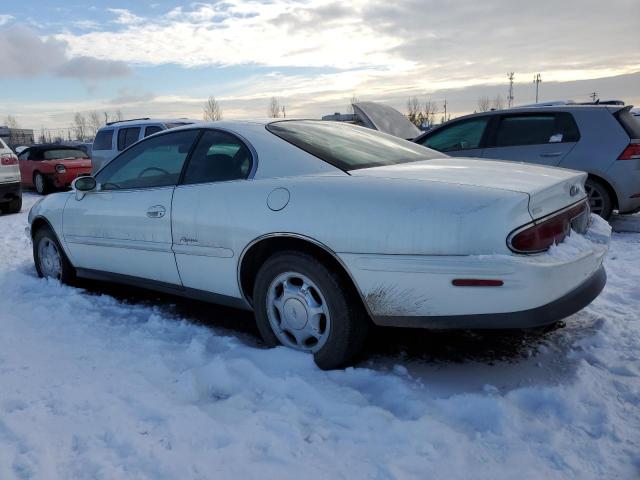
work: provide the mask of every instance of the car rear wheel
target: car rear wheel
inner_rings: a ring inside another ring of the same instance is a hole
[[[585,184],[585,189],[588,196],[591,212],[596,214],[607,220],[608,220],[611,215],[613,208],[613,202],[608,189],[602,182],[592,178],[588,178]]]
[[[41,173],[37,171],[34,175],[33,182],[36,192],[42,195],[46,195],[49,192],[50,188],[47,181],[46,177]]]
[[[33,241],[33,253],[36,269],[39,277],[56,279],[66,284],[71,284],[75,279],[75,270],[68,259],[51,229],[47,227],[42,227],[36,231]]]
[[[369,323],[363,308],[357,299],[350,294],[352,290],[342,277],[308,254],[292,251],[277,254],[268,259],[260,269],[256,277],[254,291],[254,302],[257,325],[266,344],[270,346],[282,345],[313,354],[316,364],[324,370],[344,367],[354,360],[363,348],[368,331]]]
[[[22,206],[22,197],[17,197],[9,202],[0,205],[0,210],[4,213],[9,214],[20,213]]]

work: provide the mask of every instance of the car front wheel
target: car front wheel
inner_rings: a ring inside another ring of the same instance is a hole
[[[33,241],[33,253],[36,269],[39,277],[44,278],[52,278],[60,281],[66,284],[71,284],[75,279],[75,271],[59,243],[54,233],[47,227],[42,227],[36,231]]]
[[[315,258],[304,252],[281,252],[267,260],[257,274],[254,289],[254,302],[257,325],[266,344],[270,346],[282,345],[313,354],[316,364],[323,369],[343,368],[355,359],[364,346],[369,324],[366,314],[342,276],[328,268]]]

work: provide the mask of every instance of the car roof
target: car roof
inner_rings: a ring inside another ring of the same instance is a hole
[[[24,150],[37,151],[41,152],[45,151],[61,149],[70,150],[75,150],[82,151],[81,149],[75,146],[68,145],[62,144],[40,144],[36,145],[33,145]]]
[[[173,123],[201,123],[200,121],[186,118],[161,119],[157,118],[142,118],[140,119],[134,119],[110,122],[104,126],[100,128],[100,130],[118,127],[130,127],[151,125]]]

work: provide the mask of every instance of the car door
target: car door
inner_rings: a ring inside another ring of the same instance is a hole
[[[416,141],[426,147],[445,153],[450,156],[481,157],[483,154],[483,145],[489,122],[491,117],[486,115],[451,122],[439,128]]]
[[[172,249],[171,220],[171,203],[174,190],[189,152],[198,134],[199,130],[186,130],[150,138],[130,148],[114,159],[97,174],[98,188],[94,191],[73,196],[66,203],[63,220],[63,232],[73,264],[77,267],[147,279],[177,285],[181,284]]]
[[[32,185],[33,169],[33,162],[29,158],[30,153],[30,149],[26,149],[18,155],[19,166],[21,179],[21,183],[24,185]]]
[[[227,297],[241,297],[237,282],[237,256],[241,253],[234,250],[233,242],[235,229],[241,228],[230,207],[230,202],[243,197],[250,185],[246,179],[252,171],[255,161],[252,151],[246,143],[232,133],[216,130],[205,130],[186,166],[182,182],[175,190],[172,207],[174,252],[184,287],[215,293]]]
[[[579,138],[578,128],[571,114],[566,112],[534,112],[528,113],[501,114],[488,137],[486,148],[483,153],[483,158],[511,160],[554,166],[559,165],[562,160],[575,146]]]

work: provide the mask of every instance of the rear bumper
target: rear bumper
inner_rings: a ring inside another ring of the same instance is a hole
[[[605,270],[602,265],[592,276],[573,290],[548,304],[527,310],[503,313],[448,316],[422,316],[418,317],[404,316],[379,316],[375,318],[375,323],[382,326],[441,329],[495,329],[528,328],[537,327],[552,324],[579,311],[588,305],[598,296],[605,286],[607,277]]]
[[[348,269],[360,292],[373,321],[378,325],[444,329],[455,328],[524,328],[549,324],[574,313],[588,304],[600,293],[606,281],[606,275],[602,266],[610,237],[610,228],[604,220],[594,216],[594,223],[584,236],[573,233],[567,240],[550,251],[539,255],[501,255],[431,256],[340,254],[341,259]],[[500,280],[502,286],[455,286],[453,281],[459,279]]]
[[[16,198],[21,196],[21,182],[13,182],[11,183],[0,183],[0,202],[10,201]]]

